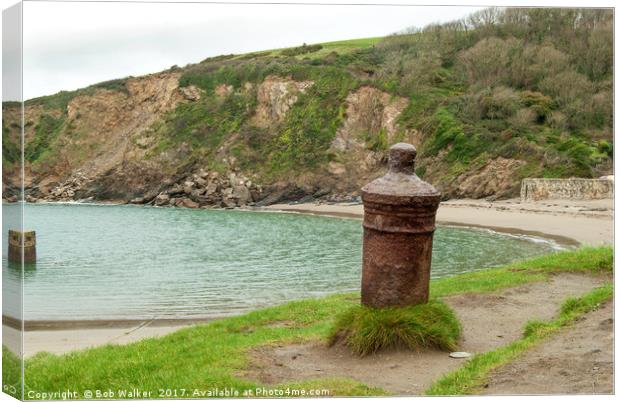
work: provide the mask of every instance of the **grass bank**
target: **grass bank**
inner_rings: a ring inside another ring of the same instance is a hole
[[[82,398],[89,389],[139,389],[150,394],[145,398],[174,397],[180,398],[205,397],[201,392],[225,388],[238,390],[241,397],[263,385],[237,376],[249,364],[247,350],[264,345],[300,342],[312,340],[326,340],[334,323],[335,317],[359,303],[359,294],[341,294],[323,298],[298,301],[180,330],[164,337],[149,339],[123,346],[108,345],[58,356],[43,352],[25,361],[25,398],[36,399],[36,393],[29,397],[29,392],[46,392],[62,389],[76,390]],[[535,281],[543,281],[556,272],[610,273],[613,265],[613,249],[609,247],[586,248],[549,255],[495,269],[486,270],[433,281],[431,285],[432,298],[467,292],[490,292]],[[312,395],[313,390],[326,389],[333,395],[384,395],[385,391],[349,380],[334,378],[286,384],[277,387],[275,396],[296,396],[285,394],[289,389],[304,390],[306,396]],[[528,347],[534,336],[541,337],[556,327],[567,324],[575,314],[579,314],[591,307],[593,301],[609,296],[610,287],[589,298],[565,304],[562,316],[550,324],[531,324],[523,344],[511,347],[522,350]],[[499,352],[501,357],[488,357],[477,367],[475,362],[467,375],[472,385],[493,366],[503,363],[514,356],[514,352]],[[452,386],[449,378],[430,392],[464,392],[472,387]],[[161,386],[177,390],[177,395],[161,395]],[[483,358],[475,357],[472,362]]]

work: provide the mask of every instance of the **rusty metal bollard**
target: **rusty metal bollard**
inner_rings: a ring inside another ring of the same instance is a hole
[[[433,235],[435,228],[435,218],[441,195],[433,186],[421,180],[414,172],[416,150],[414,146],[404,143],[399,143],[392,146],[389,151],[389,172],[384,176],[373,181],[362,188],[362,199],[364,206],[364,221],[362,291],[362,304],[377,308],[414,305],[428,302]]]
[[[35,231],[20,231],[11,229],[9,230],[8,249],[8,260],[14,262],[22,262],[22,246],[23,248],[23,259],[24,263],[32,263],[36,262],[36,235]]]

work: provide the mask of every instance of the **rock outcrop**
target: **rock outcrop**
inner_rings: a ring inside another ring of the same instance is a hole
[[[257,106],[254,118],[254,123],[260,127],[268,127],[282,121],[292,106],[307,89],[314,84],[312,81],[296,81],[290,78],[286,78],[270,75],[257,87]]]
[[[385,135],[386,143],[392,143],[399,130],[396,119],[408,105],[408,99],[394,96],[370,86],[364,86],[349,94],[346,99],[346,115],[343,125],[338,130],[331,146],[334,151],[345,151],[355,149],[363,149],[366,145],[365,136],[370,137],[380,135]]]
[[[209,172],[201,169],[195,173],[178,178],[174,181],[164,179],[160,185],[151,186],[151,190],[133,187],[138,185],[135,180],[124,185],[108,185],[104,177],[94,181],[78,171],[70,178],[54,187],[45,194],[35,191],[29,191],[29,202],[46,201],[80,201],[96,199],[120,202],[125,201],[134,204],[151,204],[157,206],[172,206],[192,208],[206,207],[215,208],[231,208],[251,205],[263,196],[263,188],[244,176],[234,172],[223,174],[216,172]],[[122,181],[117,172],[112,172],[108,177],[114,177],[116,181]],[[146,179],[143,184],[159,184],[157,180]]]
[[[144,146],[135,141],[148,130],[168,112],[172,110],[181,102],[187,102],[187,94],[183,94],[179,89],[178,84],[179,73],[166,72],[137,78],[128,78],[124,84],[124,90],[114,90],[103,88],[96,88],[91,92],[86,92],[73,97],[67,104],[65,120],[62,133],[54,143],[55,156],[33,170],[33,174],[40,180],[52,177],[58,182],[62,182],[79,170],[81,175],[93,180],[109,171],[124,165],[130,158],[142,158],[144,154]],[[195,91],[189,90],[195,96]]]
[[[179,88],[179,90],[184,99],[188,100],[189,101],[199,101],[202,95],[202,91],[198,88],[196,86],[190,85],[191,86],[183,87]]]
[[[518,183],[515,182],[514,177],[518,169],[525,165],[525,161],[500,157],[491,160],[485,165],[479,169],[459,176],[455,181],[456,188],[454,192],[457,197],[475,198],[476,199],[488,197],[497,198],[508,197],[514,194],[518,189]]]
[[[386,164],[386,152],[388,145],[399,140],[419,145],[420,141],[415,131],[402,128],[397,122],[398,118],[407,106],[409,101],[405,98],[391,95],[371,86],[362,86],[348,95],[345,100],[346,111],[342,125],[337,129],[335,137],[331,143],[330,152],[338,156],[329,162],[326,167],[326,174],[334,179],[331,199],[340,200],[358,196],[361,186],[383,174]]]
[[[42,199],[46,201],[72,201],[80,198],[78,194],[82,189],[87,187],[91,180],[79,170],[70,177],[50,190]],[[30,196],[33,201],[37,198],[31,195]]]
[[[225,175],[218,172],[208,172],[202,169],[197,172],[180,180],[150,199],[139,197],[130,201],[135,204],[152,204],[158,206],[173,206],[191,208],[209,207],[214,208],[231,208],[251,205],[262,195],[262,187],[254,183],[246,177],[232,172]]]
[[[221,84],[215,88],[215,93],[217,97],[223,98],[233,93],[235,88],[231,85]]]

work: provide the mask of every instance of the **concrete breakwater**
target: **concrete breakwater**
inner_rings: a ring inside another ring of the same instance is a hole
[[[546,199],[561,199],[584,200],[606,199],[613,198],[613,179],[608,178],[592,179],[579,178],[561,179],[529,178],[522,181],[520,196],[522,202],[529,201],[534,201]]]

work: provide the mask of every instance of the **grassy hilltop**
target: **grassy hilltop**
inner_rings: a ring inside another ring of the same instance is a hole
[[[446,197],[506,197],[515,195],[523,177],[595,177],[612,172],[613,11],[609,10],[577,9],[487,9],[455,22],[411,30],[394,36],[317,44],[238,55],[222,55],[145,77],[132,77],[97,84],[84,89],[33,99],[26,102],[26,149],[27,171],[34,195],[43,196],[80,171],[87,177],[74,197],[129,199],[148,195],[146,201],[198,169],[227,175],[233,172],[264,187],[252,197],[254,201],[271,196],[270,201],[354,194],[365,182],[381,174],[385,167],[385,152],[392,143],[408,140],[418,147],[417,173],[440,188]],[[3,104],[3,162],[8,173],[18,157],[17,136],[19,129],[16,104]]]

